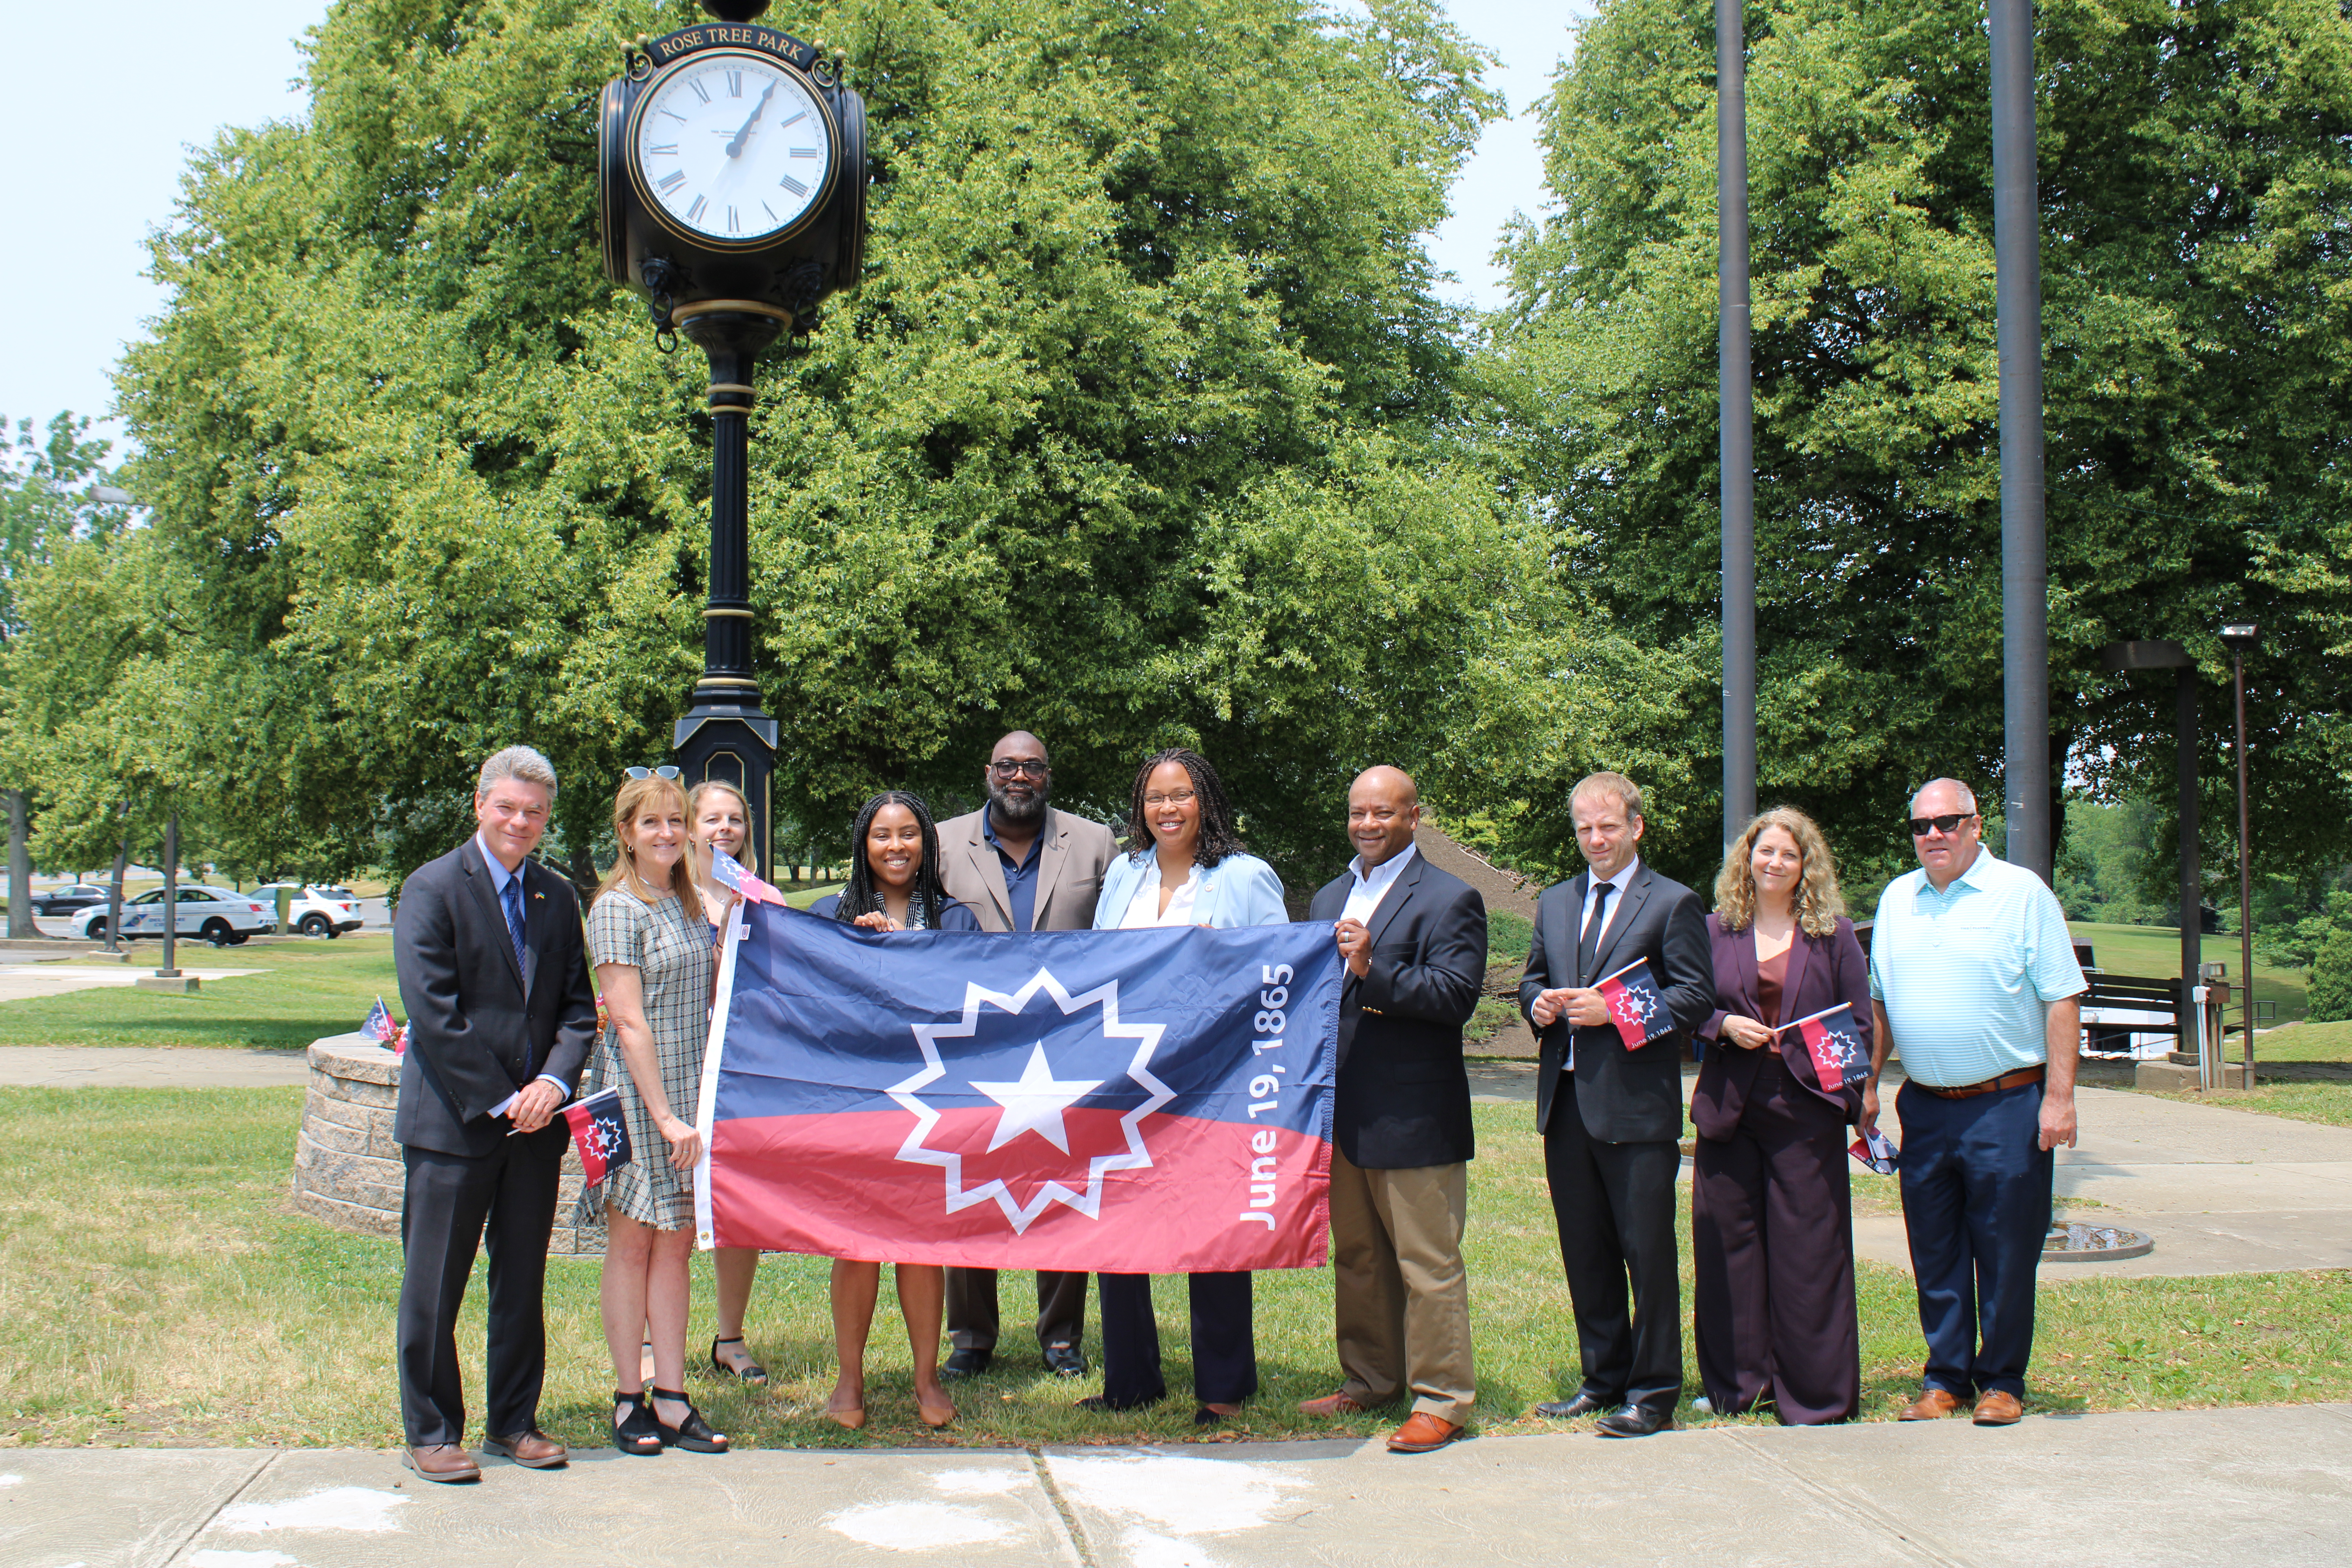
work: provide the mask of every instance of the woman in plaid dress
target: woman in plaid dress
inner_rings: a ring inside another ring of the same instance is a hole
[[[708,1037],[714,969],[709,932],[688,864],[687,798],[674,779],[635,768],[615,796],[614,827],[621,856],[596,896],[588,918],[588,948],[611,1022],[592,1059],[583,1095],[619,1088],[634,1156],[581,1197],[583,1215],[602,1214],[608,1230],[602,1289],[603,1317],[615,1374],[614,1446],[625,1454],[656,1455],[667,1445],[702,1452],[725,1452],[729,1439],[710,1428],[682,1391],[694,1212],[692,1177],[701,1142],[690,1121]],[[652,1341],[655,1374],[649,1406],[641,1372],[640,1330]]]

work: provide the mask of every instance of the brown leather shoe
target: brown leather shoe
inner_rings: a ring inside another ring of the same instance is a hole
[[[1454,1442],[1465,1434],[1464,1425],[1448,1422],[1423,1411],[1412,1415],[1389,1439],[1387,1447],[1391,1453],[1414,1454],[1430,1452]]]
[[[1899,1420],[1909,1421],[1939,1419],[1953,1415],[1961,1408],[1961,1403],[1955,1395],[1942,1389],[1931,1388],[1926,1390],[1900,1414]]]
[[[1975,1407],[1973,1420],[1975,1425],[1986,1426],[2006,1426],[2017,1423],[2022,1415],[2021,1402],[2017,1396],[2003,1391],[1988,1391],[1980,1396]]]
[[[1368,1408],[1342,1392],[1312,1400],[1301,1402],[1297,1407],[1302,1414],[1321,1418],[1329,1418],[1368,1413]]]
[[[547,1436],[534,1426],[519,1435],[504,1436],[487,1436],[482,1445],[484,1453],[502,1456],[523,1467],[538,1468],[560,1467],[567,1464],[568,1453],[563,1444]]]
[[[408,1447],[404,1458],[404,1466],[426,1480],[442,1483],[473,1482],[480,1479],[480,1471],[475,1460],[459,1444],[444,1444]]]

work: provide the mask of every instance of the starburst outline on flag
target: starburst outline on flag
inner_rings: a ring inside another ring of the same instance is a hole
[[[1156,1024],[1122,1024],[1118,1019],[1117,979],[1074,996],[1044,967],[1019,991],[1005,994],[968,981],[960,1021],[951,1025],[910,1025],[927,1065],[885,1092],[918,1119],[917,1125],[902,1144],[897,1159],[942,1169],[949,1215],[992,1199],[1019,1236],[1053,1203],[1059,1202],[1091,1219],[1098,1219],[1104,1173],[1112,1170],[1150,1168],[1153,1163],[1139,1134],[1140,1121],[1173,1100],[1173,1091],[1150,1072],[1148,1065],[1167,1026]],[[1099,1005],[1105,1038],[1136,1040],[1139,1044],[1126,1074],[1147,1090],[1147,1100],[1119,1118],[1128,1147],[1125,1152],[1090,1157],[1086,1191],[1081,1194],[1058,1180],[1045,1182],[1030,1204],[1018,1203],[1001,1177],[967,1191],[963,1186],[961,1153],[927,1149],[923,1142],[942,1115],[917,1097],[917,1091],[948,1074],[938,1047],[939,1040],[974,1037],[983,1003],[1017,1016],[1041,990],[1048,994],[1066,1017]]]

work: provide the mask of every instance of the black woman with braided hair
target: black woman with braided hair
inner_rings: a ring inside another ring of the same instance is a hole
[[[1095,930],[1197,925],[1224,929],[1287,922],[1282,883],[1265,862],[1243,851],[1235,816],[1214,767],[1196,751],[1176,747],[1144,759],[1133,784],[1127,849],[1107,868],[1095,913]],[[1251,1276],[1247,1271],[1193,1272],[1188,1279],[1197,1426],[1213,1426],[1235,1415],[1257,1388]],[[1102,1320],[1104,1393],[1079,1403],[1087,1408],[1118,1410],[1155,1402],[1166,1396],[1148,1275],[1104,1273],[1098,1277]]]
[[[938,833],[924,800],[907,791],[886,791],[868,800],[856,817],[851,841],[856,851],[847,887],[813,905],[809,912],[879,933],[920,930],[978,931],[982,927],[971,910],[948,895],[940,880]],[[863,1361],[879,1292],[880,1261],[835,1259],[832,1267],[831,1304],[839,1373],[824,1414],[852,1430],[866,1425]],[[895,1264],[897,1293],[911,1344],[918,1415],[928,1426],[943,1427],[955,1419],[956,1408],[940,1383],[938,1367],[944,1310],[945,1275],[941,1266]]]

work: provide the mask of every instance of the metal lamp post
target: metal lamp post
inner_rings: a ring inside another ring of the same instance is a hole
[[[1722,626],[1723,838],[1727,847],[1744,829],[1757,806],[1757,755],[1753,423],[1748,175],[1746,165],[1744,0],[1716,0],[1718,160],[1718,369]]]
[[[749,539],[749,422],[755,405],[754,363],[781,337],[814,330],[824,297],[857,280],[867,227],[865,105],[829,47],[758,23],[770,0],[700,0],[710,19],[625,48],[623,74],[605,83],[598,116],[598,193],[601,240],[606,277],[644,290],[660,347],[685,337],[707,355],[713,460],[704,669],[672,739],[685,783],[724,782],[741,791],[750,807],[751,851],[763,868],[772,856],[772,774],[780,724],[762,709],[754,669]],[[727,106],[719,130],[735,127],[731,140],[680,135],[698,104]]]
[[[2042,344],[2040,323],[2038,195],[2032,0],[1989,0],[1996,260],[2005,721],[2004,795],[2008,826],[2006,858],[2052,881],[2053,844],[2049,746],[2049,681]]]
[[[2259,644],[2259,626],[2250,624],[2231,624],[2221,628],[2221,639],[2232,653],[2237,763],[2238,850],[2241,893],[2241,909],[2243,1052],[2246,1089],[2253,1088],[2254,1065],[2253,979],[2252,948],[2249,771],[2244,680],[2245,653]]]

